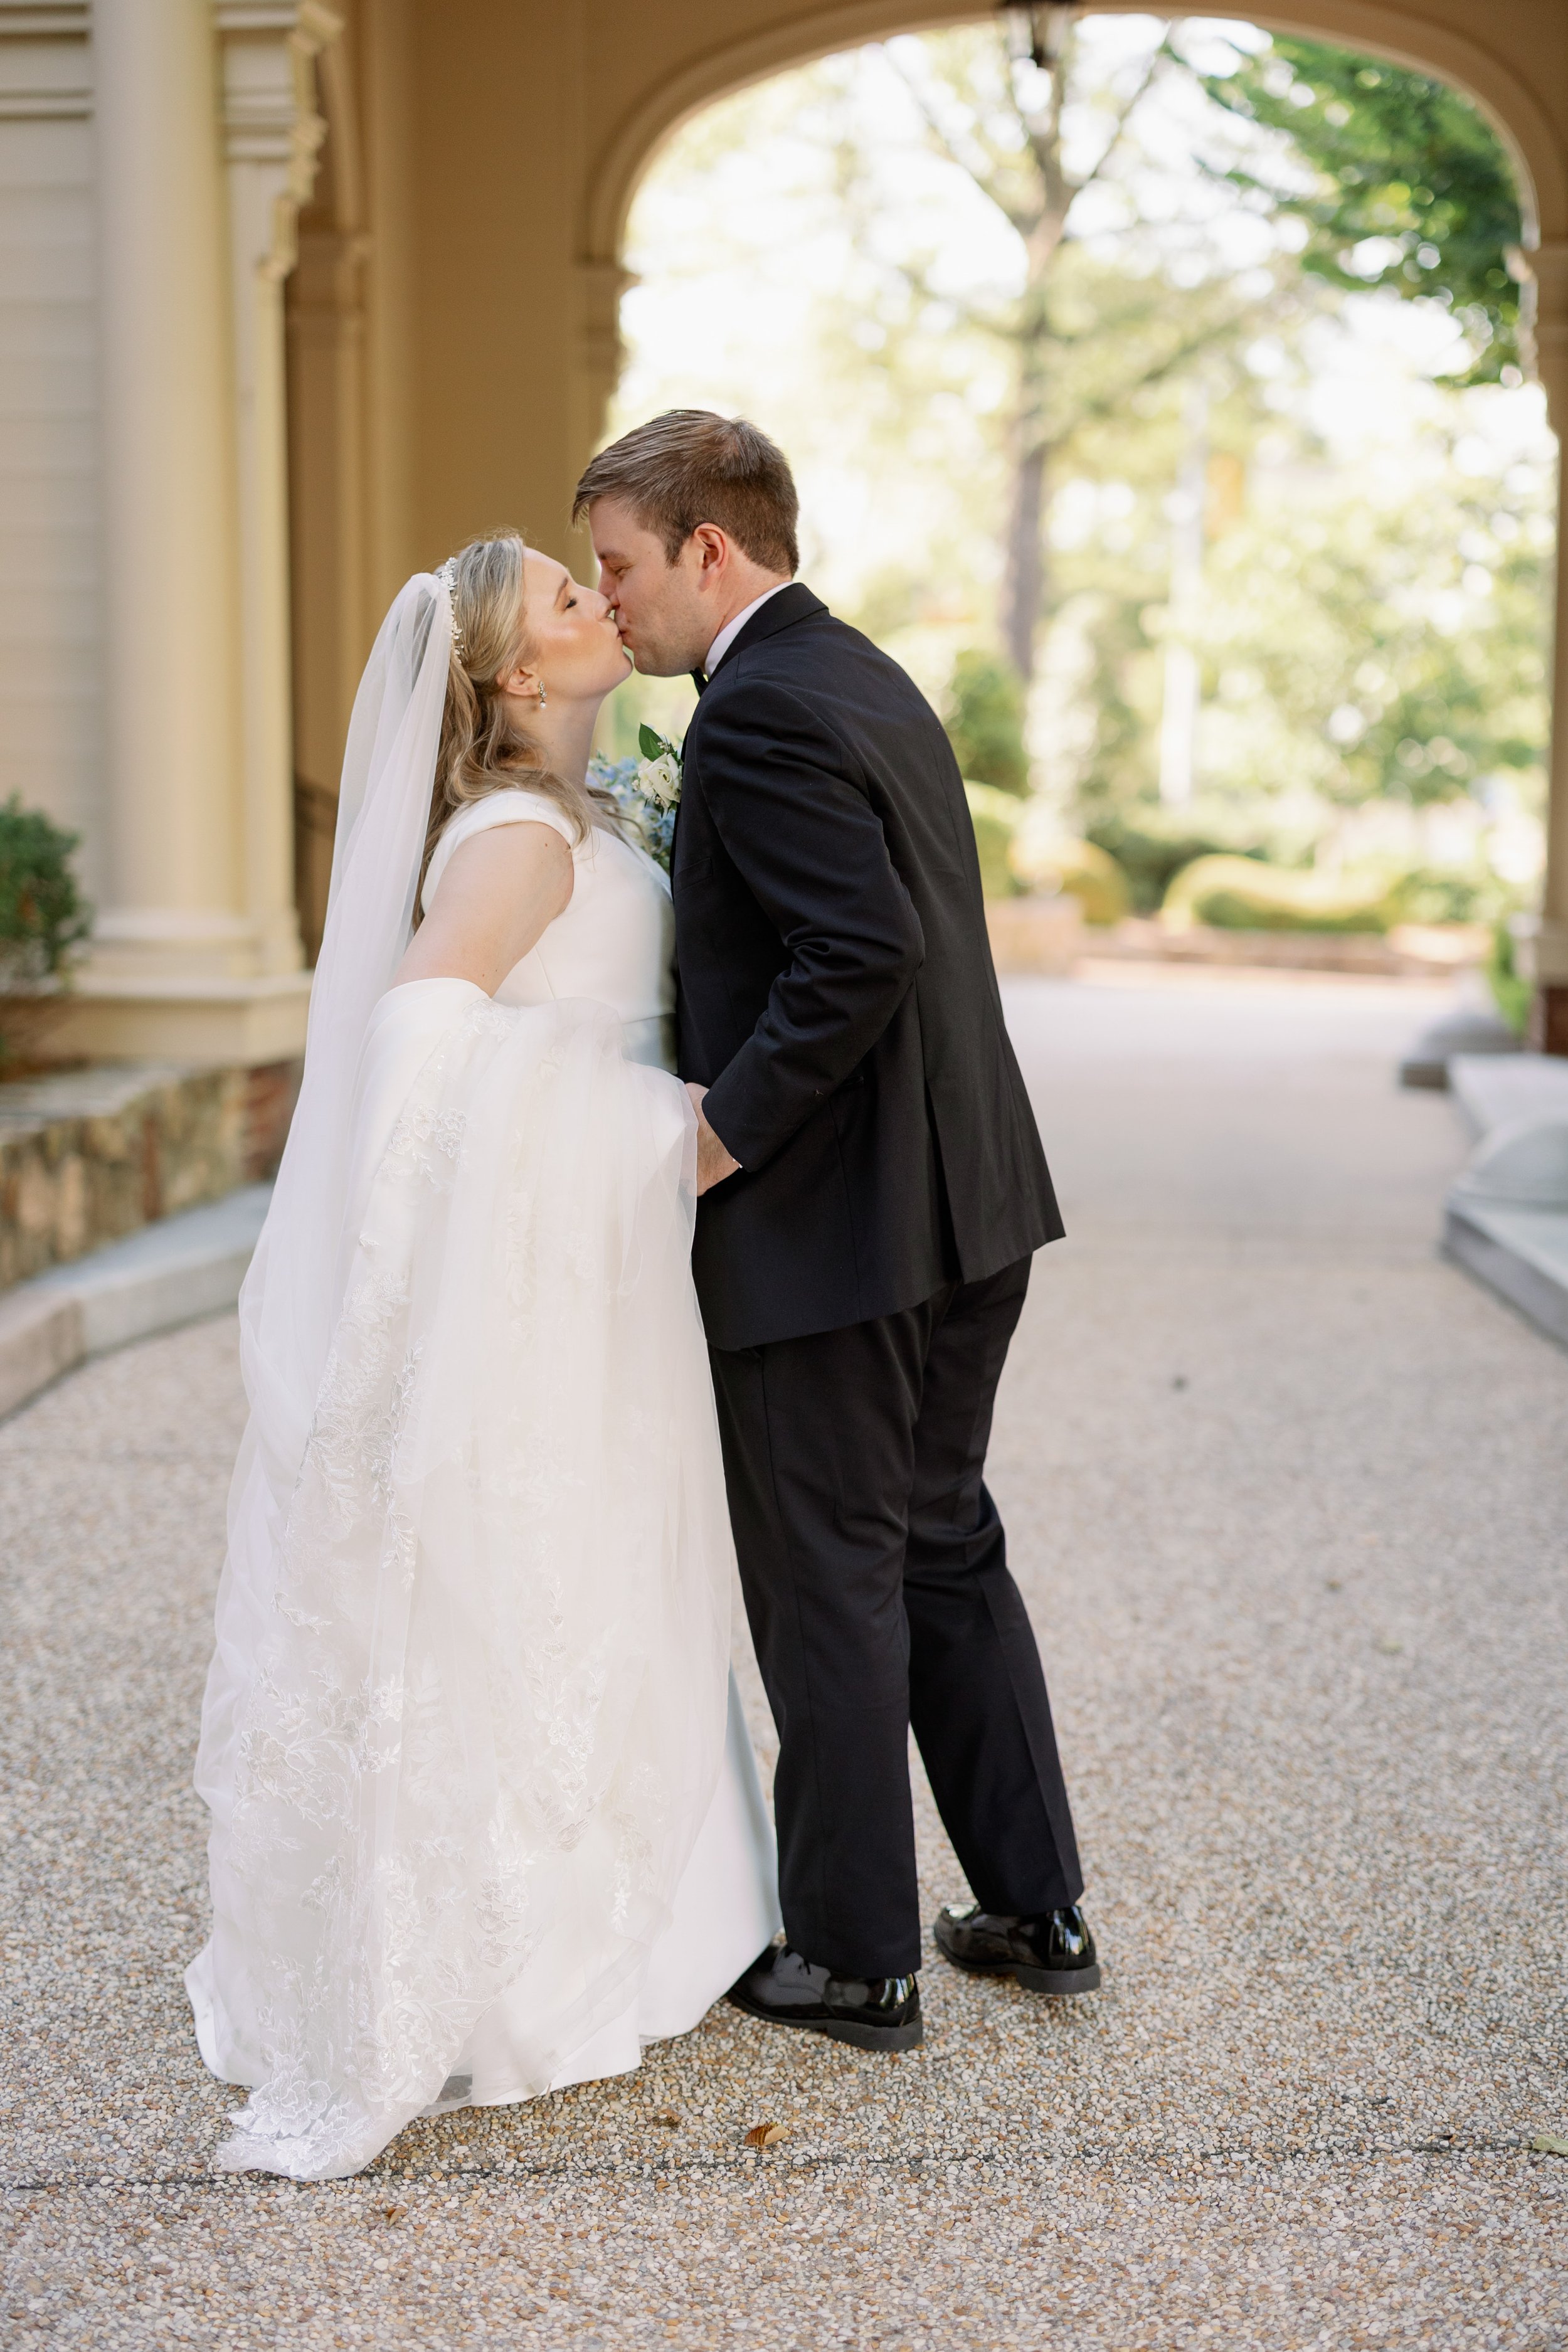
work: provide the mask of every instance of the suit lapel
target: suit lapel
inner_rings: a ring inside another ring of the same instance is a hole
[[[741,649],[761,642],[802,621],[828,611],[825,604],[800,582],[794,582],[772,596],[752,616],[725,652],[711,677],[697,670],[691,673],[700,699]],[[670,874],[673,898],[681,828],[681,817],[687,792],[683,747],[682,798],[678,805],[671,840]],[[700,717],[700,706],[689,725],[687,741]]]

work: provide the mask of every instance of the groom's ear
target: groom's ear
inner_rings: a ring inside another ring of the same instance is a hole
[[[727,534],[718,525],[700,522],[694,529],[681,554],[694,549],[696,568],[703,578],[723,571],[728,564],[731,550]]]

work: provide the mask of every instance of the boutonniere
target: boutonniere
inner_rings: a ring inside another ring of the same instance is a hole
[[[682,754],[680,749],[644,722],[639,728],[638,741],[642,756],[637,767],[637,786],[663,811],[672,810],[679,802],[682,781]]]
[[[645,724],[638,729],[642,758],[609,761],[595,752],[589,764],[589,787],[611,803],[624,830],[634,842],[639,843],[668,875],[670,869],[676,817],[681,792],[682,758],[681,750]]]

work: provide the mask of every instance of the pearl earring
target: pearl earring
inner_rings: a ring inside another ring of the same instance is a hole
[[[539,695],[539,708],[542,711],[545,709],[547,702],[547,692],[544,685],[542,681]]]

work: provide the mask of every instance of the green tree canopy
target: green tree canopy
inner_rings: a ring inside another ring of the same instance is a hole
[[[1226,72],[1200,77],[1211,98],[1234,114],[1285,134],[1311,179],[1310,189],[1291,191],[1247,164],[1234,165],[1226,175],[1257,201],[1300,219],[1309,233],[1301,258],[1307,270],[1343,290],[1386,288],[1405,297],[1435,299],[1454,310],[1476,355],[1461,383],[1492,383],[1519,363],[1521,289],[1510,273],[1508,253],[1521,240],[1521,202],[1509,161],[1495,132],[1468,98],[1439,80],[1335,47],[1282,37]]]

